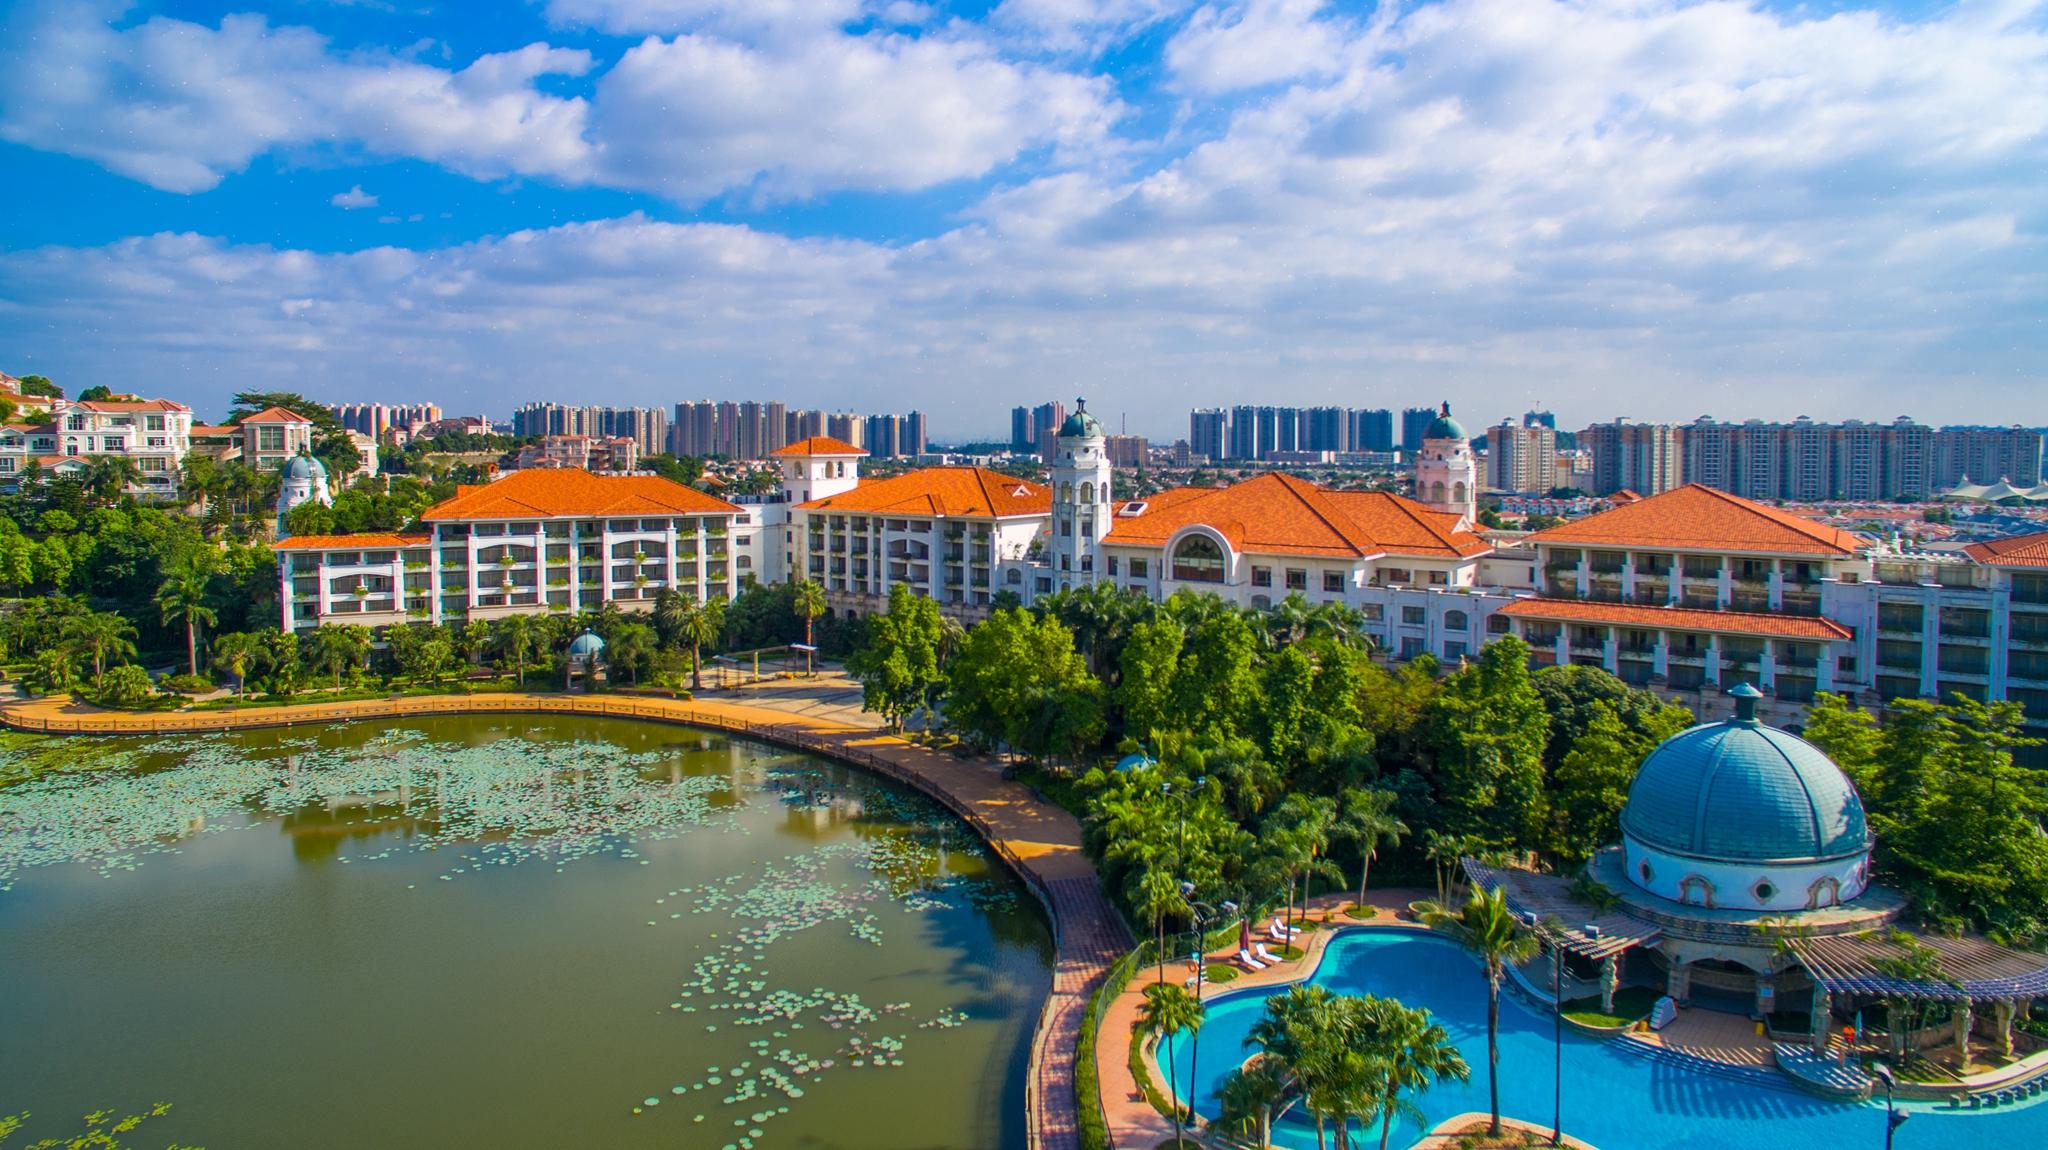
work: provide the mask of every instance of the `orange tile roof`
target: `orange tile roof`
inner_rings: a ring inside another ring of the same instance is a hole
[[[1411,500],[1388,492],[1329,490],[1277,471],[1225,488],[1178,488],[1137,501],[1122,502],[1106,543],[1160,547],[1185,526],[1200,524],[1217,530],[1240,552],[1318,555],[1358,558],[1383,554],[1436,558],[1472,557],[1491,551],[1490,545],[1473,532],[1457,530],[1459,515],[1431,510]],[[1136,516],[1124,516],[1120,510],[1141,501],[1146,509]]]
[[[190,427],[189,435],[194,438],[221,437],[229,437],[239,433],[239,428],[234,425],[207,425],[195,424]]]
[[[1843,640],[1852,638],[1854,633],[1840,624],[1825,618],[1635,605],[1546,598],[1521,598],[1500,609],[1498,614],[1544,621],[1598,623],[1648,628],[1818,640]]]
[[[1853,534],[1699,484],[1690,484],[1530,535],[1530,542],[1619,548],[1656,547],[1723,552],[1847,556],[1855,554],[1866,542]]]
[[[2038,568],[2048,568],[2048,531],[2004,538],[1969,545],[1963,548],[1964,552],[1979,563],[1994,566]]]
[[[828,436],[812,436],[771,452],[773,456],[787,457],[792,456],[865,456],[869,454],[863,449],[836,438]]]
[[[122,413],[148,411],[173,412],[186,412],[191,410],[183,404],[167,400],[156,399],[152,400],[119,401],[113,400],[80,401],[73,406],[89,411],[104,413]]]
[[[247,416],[240,420],[239,424],[260,423],[309,423],[313,421],[304,416],[284,408],[274,406]]]
[[[289,537],[272,545],[272,550],[316,550],[388,548],[399,548],[428,545],[431,536],[417,535],[374,533],[349,535],[309,535]]]
[[[961,518],[1006,518],[1050,515],[1051,489],[981,467],[950,466],[926,468],[887,478],[862,481],[850,491],[810,501],[798,506],[807,509],[879,514],[934,515]]]
[[[460,486],[455,496],[426,510],[421,519],[431,522],[587,516],[739,513],[736,506],[658,476],[600,475],[576,468],[517,470],[487,484]]]

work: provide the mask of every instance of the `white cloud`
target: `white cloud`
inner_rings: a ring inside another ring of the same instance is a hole
[[[1180,82],[1202,93],[1224,93],[1303,77],[1327,75],[1338,67],[1343,28],[1322,16],[1326,0],[1246,0],[1241,4],[1225,8],[1206,6],[1197,11],[1166,47],[1166,61]]]
[[[1028,149],[1047,146],[1075,154],[1100,145],[1117,113],[1105,81],[1004,60],[979,41],[876,33],[857,37],[833,34],[762,48],[699,34],[648,39],[630,50],[601,80],[594,103],[593,130],[605,141],[604,180],[688,201],[750,184],[771,197],[802,196],[833,188],[904,190],[985,174]]]
[[[118,31],[104,22],[113,9],[85,4],[53,4],[21,19],[0,51],[0,138],[83,157],[158,188],[187,193],[207,190],[255,156],[279,147],[325,144],[432,161],[469,175],[544,174],[574,181],[584,175],[589,149],[582,137],[584,103],[542,94],[532,84],[542,74],[579,74],[591,66],[588,53],[538,45],[481,57],[460,71],[443,70],[374,51],[336,55],[321,36],[305,28],[273,28],[261,16],[227,15],[216,28],[159,16]]]
[[[734,30],[800,29],[811,32],[834,29],[859,18],[868,5],[862,0],[623,0],[548,0],[546,7],[548,19],[557,25],[589,27],[616,34],[673,33],[713,27]]]
[[[379,198],[372,194],[365,193],[360,185],[354,185],[348,191],[335,194],[329,201],[331,205],[347,210],[353,210],[378,206]]]
[[[203,402],[222,379],[261,377],[338,395],[366,378],[429,381],[451,408],[559,395],[561,378],[620,402],[773,393],[798,403],[929,409],[944,433],[994,431],[998,405],[1086,388],[1144,432],[1182,434],[1187,406],[1245,398],[1390,406],[1449,395],[1483,423],[1542,398],[1571,420],[1739,415],[2048,421],[2048,390],[2039,386],[2048,304],[2048,46],[2038,4],[1904,21],[1853,11],[1815,20],[1733,3],[1450,0],[1352,24],[1321,18],[1328,41],[1250,103],[1205,103],[1204,90],[1262,73],[1189,69],[1179,89],[1216,124],[1204,143],[1132,171],[1128,153],[1014,179],[938,238],[901,246],[782,238],[742,228],[614,220],[514,235],[441,251],[313,255],[179,235],[0,256],[0,285],[36,284],[35,295],[0,301],[0,345],[24,348],[80,386],[147,376]],[[1101,147],[1108,96],[1065,74],[1017,63],[956,30],[918,40],[832,31],[745,42],[710,33],[645,40],[599,82],[587,123],[590,177],[693,196],[736,185],[787,196],[833,186],[905,188],[999,168],[1022,147]],[[1189,28],[1235,30],[1253,17],[1211,17]]]

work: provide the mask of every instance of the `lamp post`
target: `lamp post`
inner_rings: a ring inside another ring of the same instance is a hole
[[[1892,1150],[1896,1129],[1910,1117],[1910,1113],[1896,1108],[1894,1102],[1895,1075],[1891,1067],[1882,1063],[1876,1063],[1871,1070],[1884,1087],[1887,1116],[1885,1143],[1887,1150]]]
[[[1201,1004],[1206,972],[1206,927],[1208,923],[1238,913],[1238,903],[1226,900],[1216,908],[1194,898],[1197,889],[1194,883],[1183,880],[1180,885],[1182,896],[1188,903],[1194,928],[1192,955],[1196,968],[1194,996],[1197,1007]],[[1191,1118],[1199,1118],[1193,1104],[1198,1096],[1199,1027],[1191,1037],[1190,1072],[1190,1098],[1189,1111]]]
[[[1554,1091],[1554,1120],[1550,1146],[1562,1146],[1562,1121],[1561,1114],[1562,1080],[1563,950],[1561,930],[1553,923],[1546,923],[1532,911],[1523,914],[1523,924],[1550,946],[1553,955]]]

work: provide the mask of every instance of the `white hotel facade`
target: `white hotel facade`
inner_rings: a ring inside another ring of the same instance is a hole
[[[1722,692],[1744,682],[1765,693],[1764,715],[1794,722],[1817,691],[1844,692],[1869,705],[1906,697],[2012,699],[2048,728],[2048,533],[1938,554],[1899,550],[1696,484],[1644,499],[1621,495],[1610,509],[1525,538],[1477,533],[1471,518],[1481,476],[1447,410],[1425,444],[1427,503],[1384,492],[1336,491],[1274,473],[1226,488],[1180,488],[1139,500],[1116,500],[1101,429],[1083,409],[1067,420],[1047,485],[973,467],[928,468],[877,481],[859,477],[860,448],[820,436],[780,450],[781,490],[731,504],[651,477],[594,476],[574,471],[517,472],[430,510],[426,536],[295,539],[281,544],[286,626],[484,618],[521,611],[576,611],[607,600],[638,608],[669,584],[703,597],[732,596],[746,581],[818,580],[835,611],[873,612],[899,582],[968,620],[986,616],[1006,591],[1025,604],[1061,589],[1106,582],[1157,601],[1185,588],[1256,608],[1290,596],[1357,608],[1377,649],[1399,660],[1427,654],[1453,664],[1505,633],[1530,642],[1537,663],[1594,665],[1716,716],[1732,709]]]

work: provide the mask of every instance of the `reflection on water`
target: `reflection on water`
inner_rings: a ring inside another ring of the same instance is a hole
[[[959,823],[922,797],[835,764],[698,732],[614,721],[481,718],[95,745],[106,769],[52,771],[0,790],[0,986],[0,1107],[54,1114],[173,1099],[160,1136],[212,1146],[678,1145],[995,1146],[1020,1143],[1025,1039],[1049,978],[1050,937],[1034,905]]]

